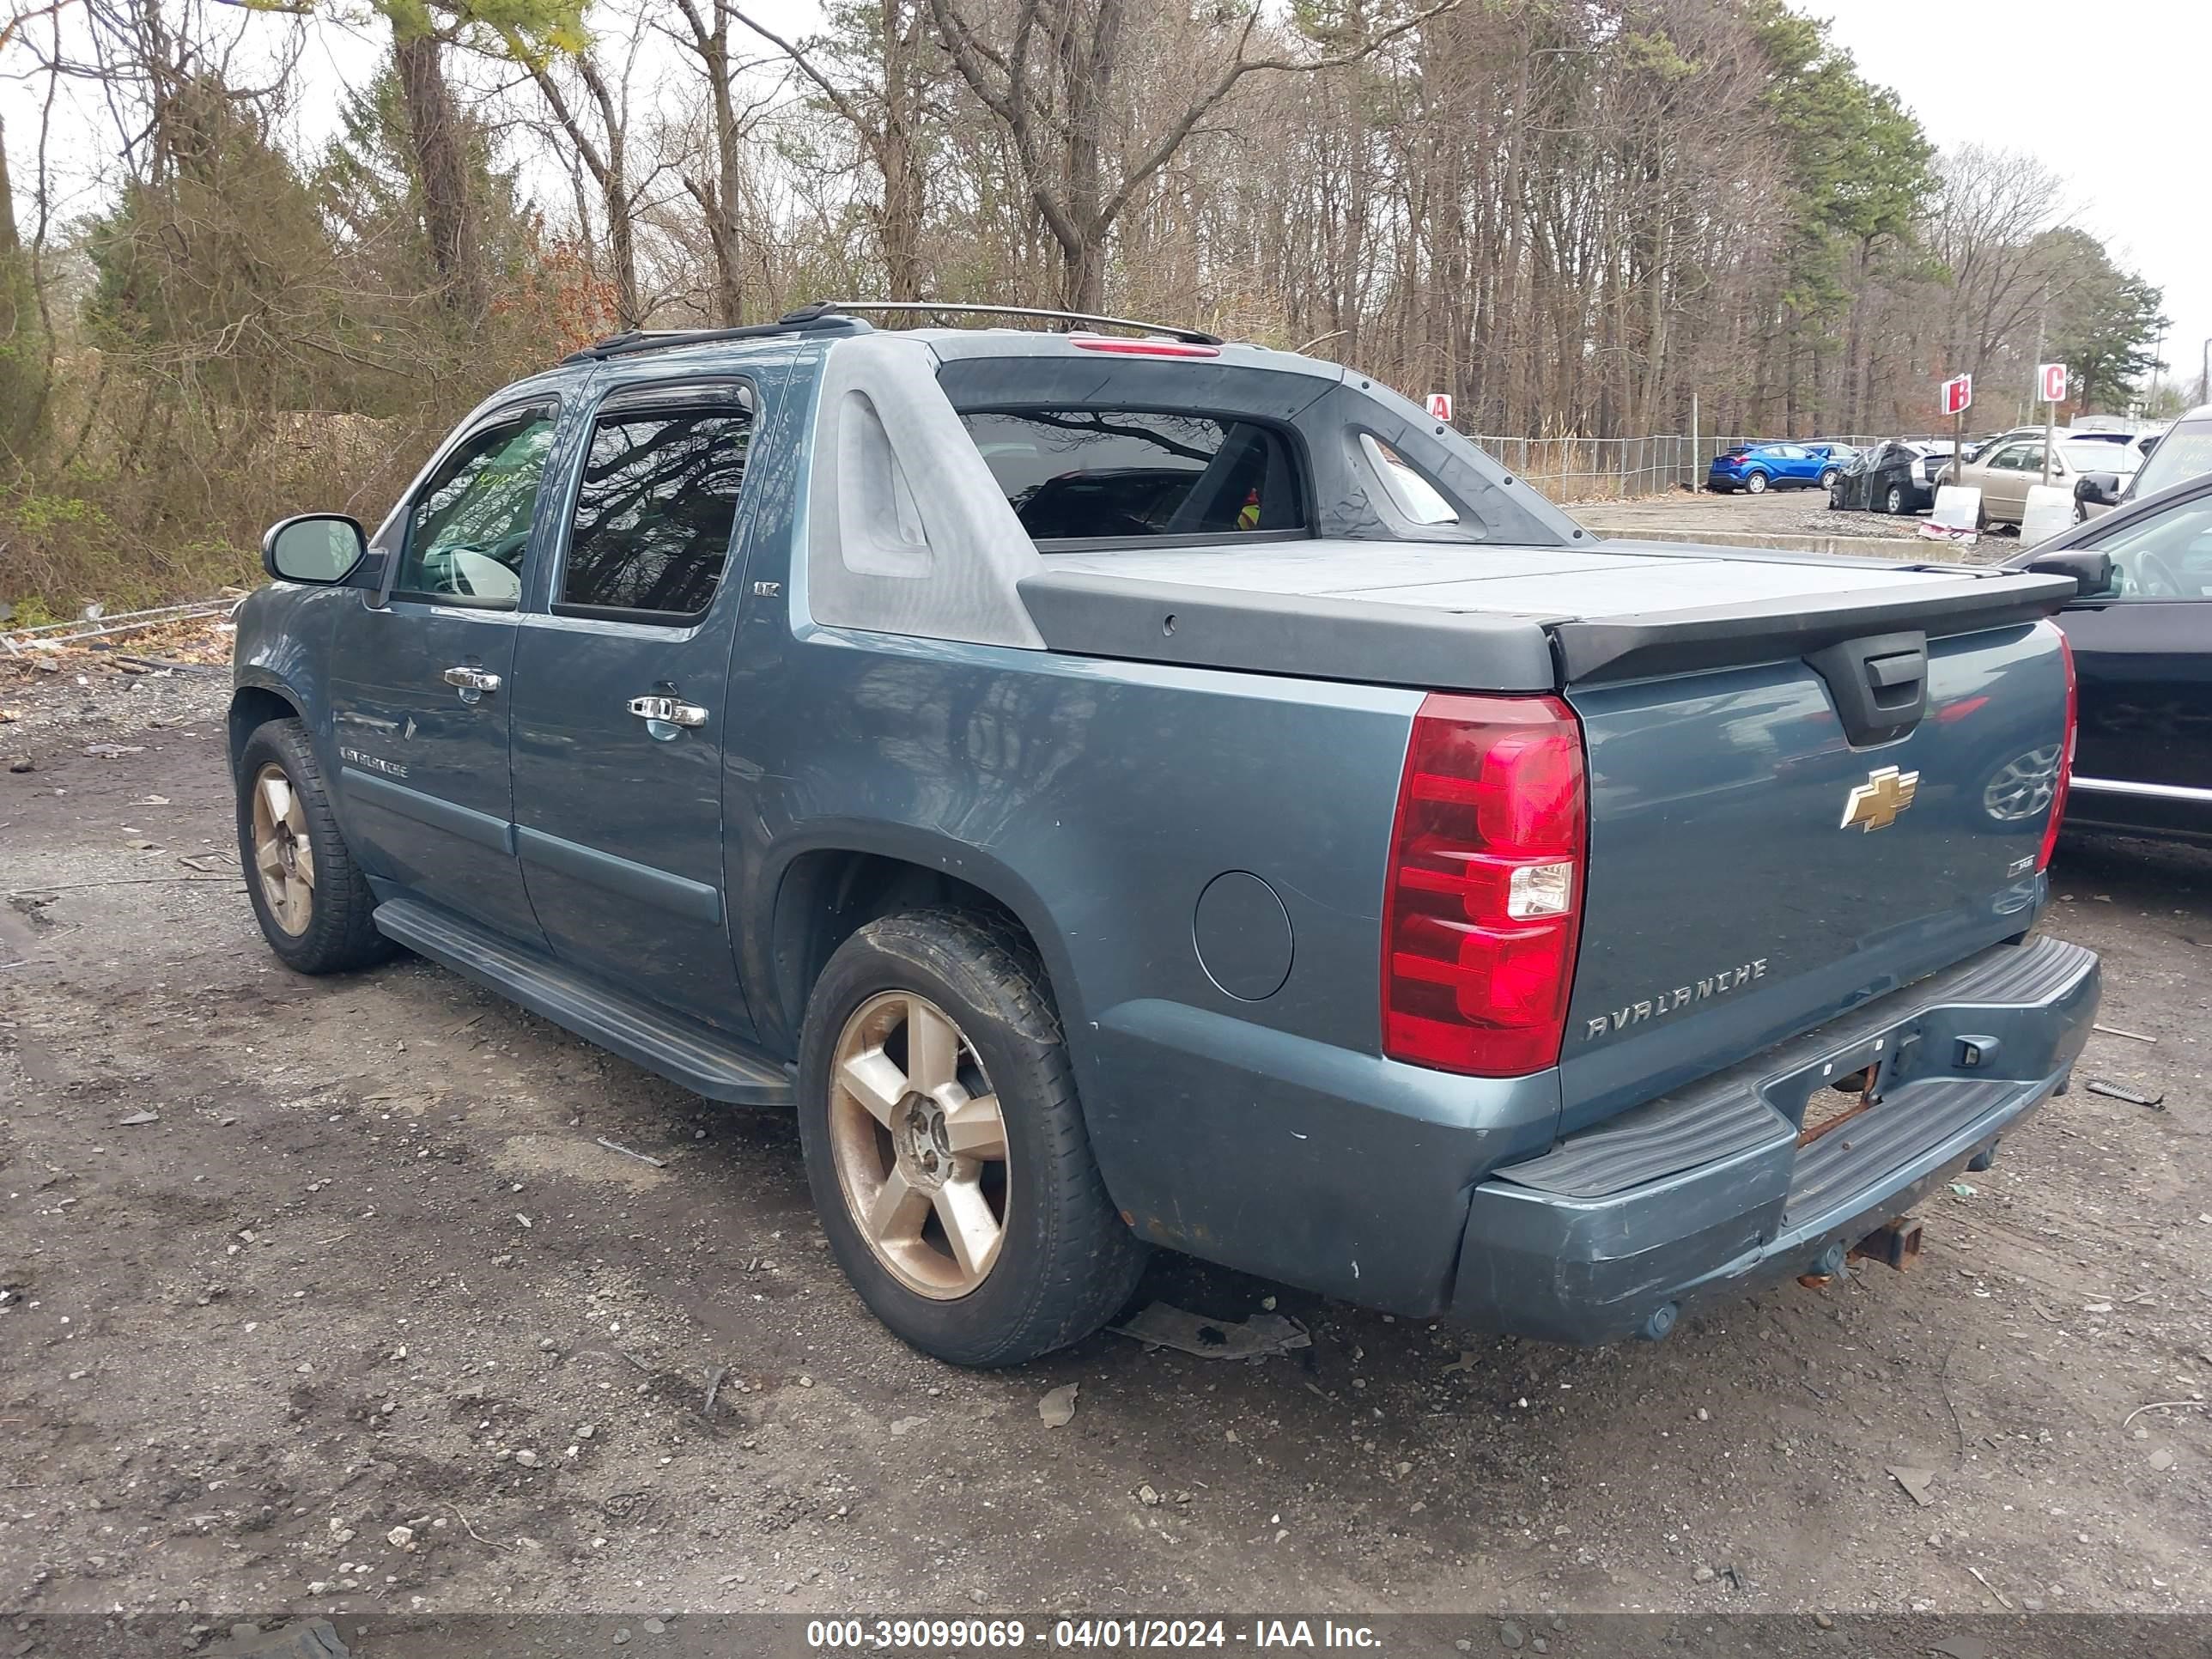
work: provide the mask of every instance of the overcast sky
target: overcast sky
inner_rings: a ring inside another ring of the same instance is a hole
[[[2196,385],[2203,340],[2212,334],[2212,216],[2204,161],[2207,95],[2212,93],[2212,0],[2010,0],[1997,5],[1954,0],[1799,0],[1798,9],[1831,19],[1833,39],[1852,52],[1868,79],[1896,89],[1939,147],[1970,143],[2032,152],[2070,181],[2080,223],[2106,241],[2117,260],[2163,290],[2169,378]]]
[[[1853,53],[1868,78],[1896,89],[1940,147],[1970,142],[2034,153],[2070,183],[2066,205],[2127,264],[2163,290],[2171,377],[2195,386],[2203,343],[2212,332],[2212,206],[2207,204],[2203,108],[2212,88],[2212,0],[2012,0],[1997,5],[1959,0],[1794,0],[1800,9],[1831,19],[1833,39]],[[382,28],[346,29],[322,24],[301,69],[295,118],[311,143],[328,135],[337,85],[369,73],[384,47]],[[112,143],[102,125],[97,88],[81,82],[65,88],[56,158],[66,181],[64,217],[94,208],[102,193],[90,176],[112,168]],[[36,91],[22,81],[0,81],[20,216],[26,216]],[[755,15],[788,33],[804,33],[819,15],[816,0],[752,0]],[[248,20],[248,30],[278,20]]]

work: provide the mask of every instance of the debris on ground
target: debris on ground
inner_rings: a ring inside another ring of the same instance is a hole
[[[143,745],[126,744],[108,741],[100,741],[83,745],[82,752],[88,757],[105,759],[115,759],[143,752]]]
[[[1931,1469],[1891,1465],[1887,1471],[1911,1498],[1917,1506],[1924,1507],[1932,1506],[1936,1501],[1931,1490],[1936,1471]]]
[[[2131,1425],[2136,1418],[2153,1411],[2165,1411],[2177,1409],[2212,1409],[2212,1402],[2201,1398],[2154,1401],[2135,1408],[2123,1421],[2121,1426],[2124,1430]]]
[[[598,1137],[595,1143],[601,1147],[646,1164],[658,1169],[665,1169],[666,1165],[664,1160],[636,1151],[605,1137]]]
[[[1109,1329],[1152,1347],[1164,1347],[1207,1359],[1247,1359],[1310,1347],[1312,1339],[1304,1328],[1284,1315],[1264,1313],[1242,1322],[1207,1320],[1168,1304],[1155,1301],[1127,1321]]]
[[[1037,1408],[1040,1419],[1048,1427],[1066,1426],[1076,1415],[1079,1383],[1068,1383],[1048,1390],[1039,1401]]]
[[[2092,1025],[2094,1031],[2142,1042],[2154,1044],[2158,1041],[2154,1036],[2100,1024],[2096,1024]]]
[[[2162,1109],[2163,1091],[2148,1092],[2104,1079],[2092,1079],[2084,1085],[2088,1092],[2154,1109]]]
[[[137,1127],[161,1122],[160,1113],[151,1110],[143,1110],[118,1121],[118,1127]]]

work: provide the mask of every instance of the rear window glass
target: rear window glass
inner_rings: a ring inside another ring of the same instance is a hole
[[[1000,489],[1030,537],[1040,543],[1157,537],[1196,538],[1303,531],[1308,526],[1304,491],[1291,445],[1277,429],[1260,423],[1198,415],[1118,410],[1041,408],[966,413],[961,417]]]
[[[1433,483],[1390,447],[1370,434],[1361,434],[1360,443],[1366,456],[1401,515],[1420,525],[1449,525],[1460,523],[1460,515]]]

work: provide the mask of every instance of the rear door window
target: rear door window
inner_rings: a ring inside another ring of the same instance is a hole
[[[750,447],[753,411],[749,391],[735,388],[632,395],[602,410],[595,422],[578,489],[556,610],[671,623],[694,618],[707,611],[725,571]]]
[[[1161,538],[1199,538],[1304,532],[1309,525],[1304,488],[1294,447],[1281,431],[1267,424],[1227,417],[1132,410],[1031,408],[968,412],[961,417],[1005,496],[1032,539],[1042,544]]]

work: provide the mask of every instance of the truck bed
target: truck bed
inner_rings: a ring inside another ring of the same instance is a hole
[[[1451,690],[1532,691],[1800,655],[1847,639],[1914,629],[1936,638],[2024,622],[2052,611],[2074,592],[2069,580],[1994,569],[1619,540],[1570,550],[1419,542],[1299,540],[1059,553],[1018,584],[1020,595],[1049,648],[1074,653]]]

